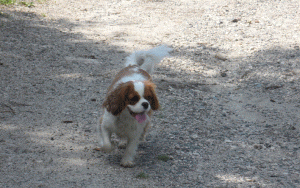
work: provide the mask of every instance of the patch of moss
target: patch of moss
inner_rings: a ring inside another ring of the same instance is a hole
[[[145,179],[149,178],[149,175],[145,174],[147,173],[142,172],[140,173],[135,177],[141,179]]]
[[[170,158],[168,155],[159,155],[158,157],[158,161],[159,160],[166,162],[171,159]]]

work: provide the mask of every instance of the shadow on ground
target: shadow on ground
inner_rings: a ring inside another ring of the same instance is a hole
[[[111,186],[112,182],[130,186],[184,187],[201,186],[207,187],[264,186],[299,186],[299,180],[299,118],[299,49],[282,49],[278,47],[257,52],[248,57],[241,57],[224,61],[213,56],[220,51],[203,45],[194,48],[178,49],[173,52],[173,57],[166,60],[158,67],[154,79],[157,84],[162,107],[161,111],[155,114],[154,126],[150,132],[146,142],[141,144],[138,151],[137,166],[131,169],[121,168],[118,164],[123,151],[118,150],[111,154],[105,154],[92,150],[96,145],[95,125],[101,112],[101,103],[111,80],[120,68],[120,64],[129,53],[117,46],[112,46],[101,40],[97,41],[90,40],[79,34],[72,33],[72,24],[65,20],[56,20],[69,28],[62,28],[38,15],[27,13],[8,11],[0,15],[1,24],[0,29],[0,69],[1,73],[0,114],[1,177],[0,185],[6,187],[20,186],[27,187],[39,186],[44,187],[75,187]],[[139,179],[135,176],[142,171],[150,176],[145,179]],[[170,157],[165,162],[158,159],[162,154]],[[269,57],[263,62],[259,61],[261,57]]]

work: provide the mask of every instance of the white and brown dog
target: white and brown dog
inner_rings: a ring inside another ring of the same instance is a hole
[[[155,85],[152,81],[150,75],[153,71],[155,65],[161,61],[164,57],[168,56],[171,49],[165,46],[159,46],[147,51],[139,51],[134,53],[127,57],[125,67],[117,75],[108,89],[108,92],[105,100],[103,104],[104,110],[104,114],[100,121],[101,123],[97,130],[100,137],[101,150],[106,151],[112,151],[111,137],[112,133],[116,133],[119,137],[127,139],[127,145],[125,153],[121,161],[121,165],[125,167],[134,167],[134,158],[140,139],[144,139],[146,131],[151,124],[151,119],[152,111],[159,109],[159,103],[155,91]]]

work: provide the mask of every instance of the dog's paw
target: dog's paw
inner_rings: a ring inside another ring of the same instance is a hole
[[[131,168],[135,166],[135,163],[132,161],[122,161],[120,165],[126,168]]]

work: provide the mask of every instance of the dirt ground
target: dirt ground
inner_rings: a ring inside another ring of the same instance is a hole
[[[300,47],[300,8],[298,0],[134,0],[80,0],[49,0],[30,7],[18,5],[0,7],[0,187],[221,187],[300,187]],[[125,57],[135,50],[149,49],[163,43],[173,48],[172,57],[165,58],[153,75],[162,109],[154,114],[154,125],[149,132],[147,139],[139,147],[136,160],[137,164],[134,168],[123,168],[118,165],[124,150],[116,149],[109,154],[94,150],[98,145],[95,129],[102,111],[101,106],[106,90],[114,76],[122,67]]]

